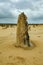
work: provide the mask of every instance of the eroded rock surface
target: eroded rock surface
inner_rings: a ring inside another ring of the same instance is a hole
[[[18,17],[17,30],[17,45],[19,46],[23,46],[21,47],[26,46],[30,46],[29,41],[29,37],[28,30],[28,26],[27,17],[24,13],[23,11]]]

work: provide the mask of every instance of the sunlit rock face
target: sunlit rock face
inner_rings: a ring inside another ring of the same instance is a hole
[[[17,28],[17,46],[22,46],[20,47],[26,46],[30,46],[29,41],[29,37],[28,30],[28,26],[27,17],[24,13],[23,11],[18,17]]]

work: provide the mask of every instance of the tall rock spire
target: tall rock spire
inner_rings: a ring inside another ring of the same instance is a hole
[[[29,41],[29,37],[28,30],[28,26],[27,17],[24,13],[23,11],[18,17],[17,28],[17,46],[23,47],[24,46],[30,46]]]

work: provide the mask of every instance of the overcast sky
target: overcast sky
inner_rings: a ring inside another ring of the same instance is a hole
[[[28,19],[28,22],[31,23],[43,23],[43,0],[0,0],[0,23],[17,23],[17,21],[18,15],[22,12],[23,12],[27,15]]]

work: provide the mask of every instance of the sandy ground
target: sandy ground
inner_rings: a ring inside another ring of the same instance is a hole
[[[34,27],[32,25],[30,31],[29,29],[30,41],[36,46],[33,48],[25,49],[21,48],[17,48],[13,45],[16,43],[16,28],[18,27],[14,26],[15,27],[11,28],[10,27],[6,29],[2,29],[2,27],[0,27],[0,65],[43,65],[43,24],[42,26],[41,25],[39,26]]]

